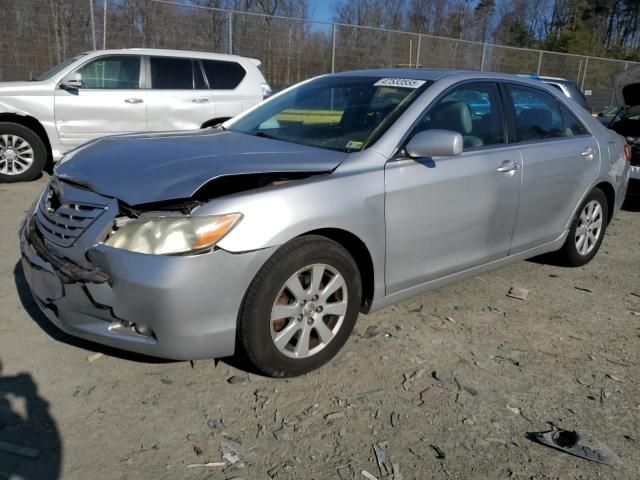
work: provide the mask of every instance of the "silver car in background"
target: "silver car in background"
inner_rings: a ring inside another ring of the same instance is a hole
[[[332,358],[347,340],[358,315],[519,260],[555,251],[559,260],[573,266],[588,263],[598,251],[607,226],[624,199],[630,171],[623,138],[599,124],[582,107],[539,81],[501,74],[392,69],[340,73],[312,79],[284,91],[213,131],[117,136],[94,141],[71,152],[57,168],[53,178],[28,214],[20,234],[24,273],[39,307],[54,324],[72,335],[122,349],[172,359],[212,358],[242,352],[258,369],[272,376],[290,376],[310,371]]]

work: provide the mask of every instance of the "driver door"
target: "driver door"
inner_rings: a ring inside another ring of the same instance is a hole
[[[464,152],[458,157],[410,158],[403,152],[386,164],[385,171],[386,195],[385,207],[386,229],[386,275],[387,295],[508,256],[515,222],[520,192],[522,165],[519,149],[506,143],[504,116],[497,84],[491,82],[467,83],[453,87],[429,107],[412,132],[410,136],[427,129],[441,129],[457,131],[464,137]]]
[[[55,92],[55,119],[56,127],[61,143],[72,147],[94,138],[119,133],[147,131],[146,112],[146,91],[141,88],[141,57],[137,55],[109,55],[96,58],[81,66],[77,71],[81,76],[82,87],[75,89],[58,88]]]

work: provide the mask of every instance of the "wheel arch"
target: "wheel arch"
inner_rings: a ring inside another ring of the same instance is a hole
[[[0,122],[9,122],[21,125],[33,131],[44,143],[47,155],[47,162],[50,162],[52,158],[52,147],[49,138],[43,125],[34,117],[26,115],[22,115],[15,113],[0,113]]]
[[[365,243],[357,236],[349,231],[337,228],[323,228],[306,232],[299,236],[315,235],[325,237],[338,243],[347,250],[354,260],[360,272],[363,290],[361,312],[366,313],[369,311],[373,300],[374,290],[374,271],[373,260],[369,250]]]
[[[615,207],[615,189],[610,183],[606,182],[602,182],[593,187],[600,189],[604,194],[607,200],[608,215],[607,216],[607,224],[609,224],[612,218]]]

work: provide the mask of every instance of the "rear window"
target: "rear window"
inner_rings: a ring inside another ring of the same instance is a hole
[[[244,68],[236,62],[212,60],[201,60],[211,89],[224,90],[229,90],[234,89],[238,86],[245,76],[246,72]]]
[[[151,75],[151,83],[153,89],[163,89],[190,90],[194,88],[193,68],[191,59],[162,57],[150,57]]]

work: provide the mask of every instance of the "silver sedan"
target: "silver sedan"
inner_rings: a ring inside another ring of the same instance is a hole
[[[38,306],[52,322],[69,334],[122,349],[173,359],[212,358],[242,352],[259,369],[272,376],[290,376],[310,371],[331,359],[347,340],[360,312],[366,313],[444,285],[549,251],[570,267],[588,263],[598,251],[609,223],[624,199],[629,177],[629,151],[622,137],[604,127],[577,104],[539,82],[515,76],[466,72],[395,69],[337,73],[300,83],[214,130],[196,132],[115,136],[88,143],[67,154],[27,217],[21,232],[22,267]]]

